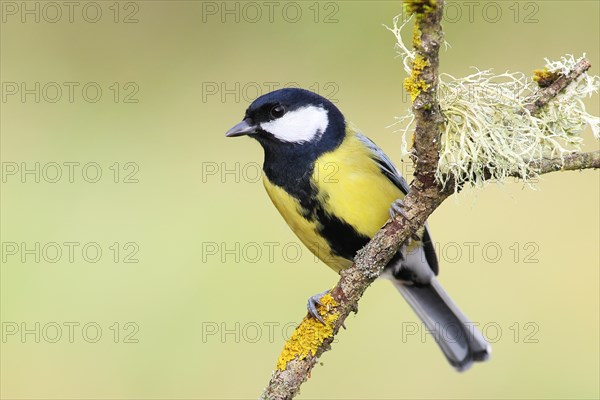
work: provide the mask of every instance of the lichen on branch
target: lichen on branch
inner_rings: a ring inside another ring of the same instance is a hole
[[[426,90],[430,87],[421,76],[424,69],[429,65],[428,61],[418,54],[412,62],[411,71],[410,77],[405,78],[403,83],[405,89],[410,95],[413,103],[415,100],[421,92]]]
[[[597,139],[600,135],[600,118],[587,112],[583,99],[597,92],[600,86],[600,77],[587,74],[589,63],[584,57],[577,59],[570,54],[553,61],[546,59],[546,67],[534,71],[531,77],[519,72],[494,73],[491,69],[485,70],[475,69],[473,74],[459,78],[446,74],[439,74],[437,97],[441,111],[445,118],[440,136],[439,159],[434,178],[443,186],[453,184],[452,190],[458,190],[466,185],[481,186],[486,182],[493,181],[499,182],[510,176],[521,176],[525,182],[531,182],[538,174],[531,164],[546,158],[563,157],[581,149],[583,131],[588,126]],[[422,81],[421,72],[424,64],[417,50],[408,50],[402,42],[401,31],[405,24],[399,25],[395,17],[393,28],[389,28],[396,37],[396,47],[408,74],[404,86],[414,102],[420,92],[428,89],[426,82]],[[396,120],[403,135],[402,151],[407,155],[409,138],[418,124],[414,110]]]
[[[544,88],[549,86],[558,79],[562,74],[555,72],[551,72],[547,66],[542,69],[535,69],[533,72],[533,80],[537,83],[539,87]]]
[[[325,340],[333,336],[335,322],[339,316],[339,312],[328,312],[339,305],[329,293],[320,299],[321,304],[317,305],[317,310],[324,320],[324,324],[312,317],[306,316],[290,337],[286,342],[277,362],[277,369],[281,371],[285,370],[289,361],[296,359],[302,360],[309,356],[316,356],[319,347],[322,346]]]
[[[437,4],[437,0],[404,0],[403,4],[406,12],[410,15],[417,15],[417,16],[426,14],[431,12],[435,10]]]

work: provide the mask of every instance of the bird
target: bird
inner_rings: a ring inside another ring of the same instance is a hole
[[[247,109],[242,120],[226,132],[226,137],[248,136],[258,141],[264,150],[263,183],[270,199],[285,221],[303,244],[323,262],[338,273],[351,265],[356,254],[390,218],[403,213],[403,199],[409,190],[409,185],[385,153],[373,142],[352,125],[332,102],[316,93],[301,88],[283,88],[262,95],[254,100]],[[491,353],[491,348],[481,333],[460,310],[438,282],[438,261],[428,225],[426,223],[408,242],[404,243],[385,268],[380,277],[391,281],[431,333],[450,364],[458,371],[464,371],[474,363],[487,360]],[[316,309],[326,291],[309,298],[307,307],[309,314],[323,322]]]

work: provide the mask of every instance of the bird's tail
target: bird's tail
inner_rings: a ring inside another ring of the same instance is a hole
[[[463,371],[469,368],[474,362],[487,360],[491,353],[491,348],[481,333],[458,308],[437,281],[434,276],[429,285],[410,285],[398,280],[392,280],[395,286],[414,310],[434,337],[450,364],[459,371]]]

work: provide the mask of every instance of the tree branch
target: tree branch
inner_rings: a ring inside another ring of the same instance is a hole
[[[546,105],[564,89],[578,78],[591,67],[591,63],[585,57],[576,64],[569,74],[565,75],[558,75],[556,79],[549,85],[538,90],[526,103],[530,103],[524,108],[532,114],[535,114]]]
[[[600,168],[600,151],[594,151],[596,152],[580,153],[575,153],[569,154],[561,158],[544,159],[540,161],[532,162],[532,167],[540,174],[544,174],[559,171],[571,171],[587,169],[596,169]]]
[[[413,48],[416,53],[411,76],[404,84],[414,97],[413,108],[416,124],[412,157],[416,167],[410,191],[404,199],[404,213],[387,222],[368,244],[358,252],[351,267],[341,271],[339,281],[317,309],[327,324],[322,324],[309,315],[305,317],[285,346],[268,386],[261,395],[261,399],[292,399],[299,391],[300,387],[307,379],[322,353],[330,349],[334,338],[350,313],[357,310],[357,304],[366,289],[380,274],[402,244],[420,228],[431,214],[454,191],[440,187],[435,178],[439,155],[440,132],[444,119],[437,101],[438,69],[439,64],[438,51],[444,37],[440,22],[442,17],[444,0],[409,0],[407,8],[416,15],[415,30],[413,37]],[[571,170],[591,168],[600,168],[600,152],[587,153],[574,153],[561,158],[543,160],[534,164],[534,168],[541,174],[561,170]],[[559,77],[546,87],[540,89],[527,111],[535,114],[562,90],[586,71],[590,66],[588,61],[583,59],[571,73]]]
[[[327,310],[320,310],[335,318],[331,321],[332,335],[323,338],[317,344],[304,358],[297,357],[287,362],[284,368],[276,370],[261,397],[265,399],[292,399],[298,392],[301,384],[305,381],[321,354],[330,348],[331,343],[350,312],[357,310],[357,304],[367,287],[379,276],[383,269],[404,242],[424,224],[427,218],[451,192],[439,192],[435,178],[435,173],[439,156],[438,148],[440,129],[443,119],[436,97],[439,65],[438,51],[443,39],[441,20],[443,13],[443,0],[426,0],[419,3],[424,7],[411,10],[416,14],[415,33],[413,37],[413,46],[417,54],[411,77],[421,90],[415,96],[413,107],[416,118],[416,126],[413,158],[416,164],[415,175],[409,194],[404,198],[405,214],[387,222],[384,226],[366,246],[356,254],[353,266],[341,272],[339,281],[330,293],[333,300]],[[307,315],[296,331],[315,335],[314,328],[310,326],[310,321],[315,319]],[[294,339],[294,334],[286,346]]]

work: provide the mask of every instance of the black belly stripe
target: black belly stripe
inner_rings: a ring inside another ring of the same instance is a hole
[[[319,232],[328,243],[334,255],[350,260],[354,258],[356,252],[366,245],[370,238],[359,233],[350,225],[335,216],[325,212],[323,206],[317,199],[317,190],[310,181],[314,170],[314,165],[319,156],[338,147],[345,136],[331,134],[331,130],[338,132],[345,132],[345,123],[342,116],[330,116],[330,125],[320,141],[300,144],[281,143],[258,136],[257,138],[265,150],[265,161],[263,167],[264,172],[270,182],[282,188],[289,194],[298,200],[302,209],[302,216],[307,220],[316,222],[319,227]]]
[[[370,238],[359,233],[350,225],[336,217],[326,213],[320,207],[315,210],[315,215],[320,225],[319,233],[326,239],[331,249],[334,254],[352,261],[358,251],[367,244]]]

